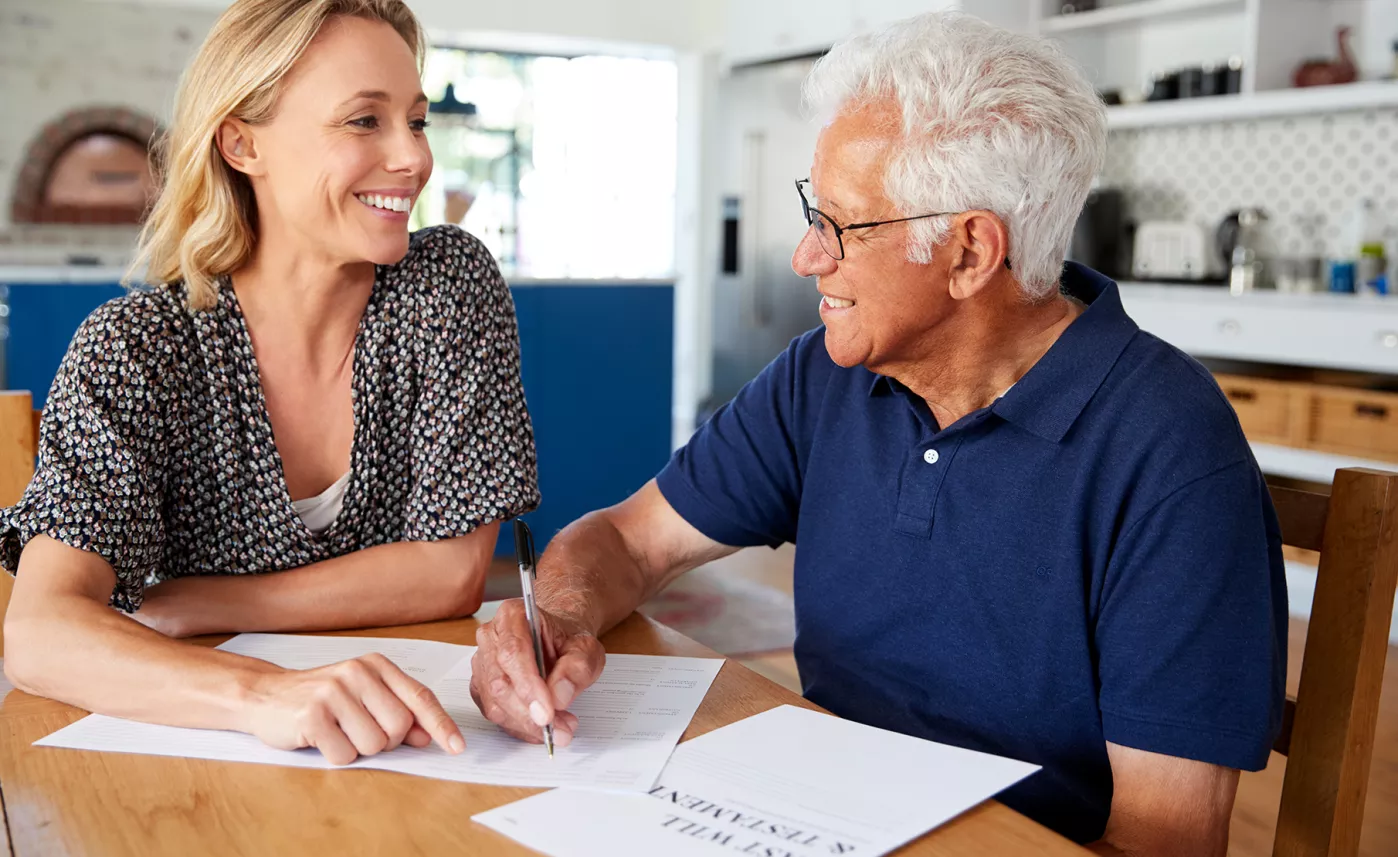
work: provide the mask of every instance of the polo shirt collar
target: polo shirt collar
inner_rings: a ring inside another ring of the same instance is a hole
[[[1117,284],[1100,273],[1074,262],[1065,265],[1061,282],[1064,291],[1087,305],[1087,309],[1063,333],[1044,356],[1008,391],[993,403],[990,410],[1003,419],[1051,442],[1060,442],[1095,394],[1127,345],[1139,329],[1122,307]],[[868,391],[871,396],[897,391],[901,386],[891,378],[874,374]]]

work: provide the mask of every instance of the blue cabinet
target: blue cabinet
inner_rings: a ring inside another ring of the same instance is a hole
[[[673,287],[666,285],[526,285],[514,289],[520,331],[523,384],[535,430],[542,500],[539,510],[528,517],[537,541],[542,544],[564,526],[587,512],[622,501],[657,473],[670,454],[672,369]],[[501,553],[509,553],[508,537],[501,539]]]
[[[542,506],[528,517],[540,548],[562,527],[586,513],[619,502],[646,482],[665,464],[670,452],[672,376],[673,286],[590,283],[527,284],[512,288],[519,322],[523,384],[536,434]],[[116,284],[9,284],[9,337],[6,343],[6,388],[31,390],[40,408],[69,341],[82,320],[97,306],[124,293]],[[507,555],[513,548],[505,527],[496,552]]]
[[[35,408],[43,408],[52,381],[72,336],[84,319],[98,306],[125,293],[125,289],[116,283],[98,284],[8,284],[8,337],[5,343],[5,388],[32,391]]]

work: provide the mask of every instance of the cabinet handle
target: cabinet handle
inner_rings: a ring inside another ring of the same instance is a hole
[[[1383,331],[1376,335],[1379,342],[1383,347],[1392,349],[1398,347],[1398,332],[1390,331]]]
[[[1253,402],[1256,398],[1256,394],[1253,390],[1239,389],[1226,389],[1225,394],[1227,398],[1233,401],[1248,402]]]
[[[1239,333],[1241,329],[1241,325],[1238,321],[1231,319],[1223,320],[1219,325],[1219,329],[1223,334],[1235,335]]]
[[[1389,413],[1388,407],[1381,405],[1369,403],[1357,403],[1355,406],[1355,415],[1360,418],[1369,418],[1382,420],[1387,418]]]

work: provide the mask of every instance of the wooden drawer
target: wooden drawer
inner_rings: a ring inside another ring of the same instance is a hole
[[[1313,402],[1309,444],[1313,449],[1398,462],[1398,394],[1333,387],[1312,386]]]
[[[1245,434],[1250,441],[1299,446],[1306,441],[1310,385],[1234,375],[1218,374],[1214,377],[1236,412]]]

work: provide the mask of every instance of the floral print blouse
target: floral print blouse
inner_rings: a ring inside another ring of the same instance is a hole
[[[38,533],[104,557],[117,573],[111,605],[131,612],[140,606],[145,585],[185,575],[262,573],[295,568],[388,542],[445,540],[529,511],[539,503],[533,433],[521,385],[517,327],[511,295],[484,245],[458,228],[448,225],[416,232],[403,261],[380,267],[354,345],[352,390],[354,425],[350,478],[342,510],[329,529],[315,535],[294,511],[273,436],[249,333],[233,289],[222,280],[217,305],[206,311],[189,311],[178,285],[132,294],[99,307],[77,331],[55,379],[42,419],[37,470],[19,504],[0,512],[0,566],[14,573],[24,544]]]

